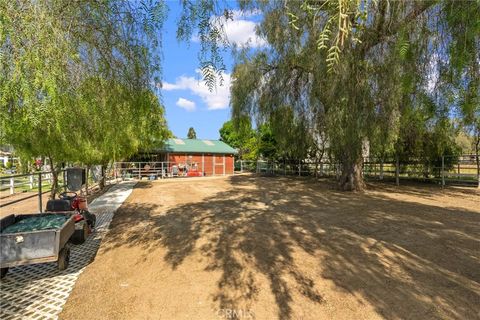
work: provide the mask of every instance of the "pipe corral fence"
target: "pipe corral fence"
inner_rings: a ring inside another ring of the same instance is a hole
[[[425,159],[410,159],[406,160],[394,159],[365,158],[363,164],[363,175],[366,180],[394,181],[398,186],[402,181],[414,181],[433,182],[443,186],[450,185],[475,186],[480,188],[480,162],[476,155],[463,155],[456,157],[444,156],[440,158],[426,161]],[[90,188],[95,187],[104,175],[106,184],[115,183],[122,180],[136,179],[140,180],[144,178],[150,180],[180,177],[192,177],[205,176],[194,166],[172,162],[116,162],[102,170],[101,166],[90,166],[87,172],[86,184],[83,191],[87,196]],[[341,173],[339,163],[326,161],[315,162],[307,159],[294,161],[276,161],[260,160],[256,161],[240,160],[235,161],[234,168],[234,174],[251,172],[261,175],[279,175],[323,177],[339,177]],[[39,212],[43,212],[42,195],[52,191],[52,171],[32,173],[0,176],[0,198],[2,202],[0,208],[25,200],[37,197]],[[57,170],[58,182],[58,191],[66,191],[66,169]],[[17,198],[9,197],[17,194],[25,195]]]
[[[198,164],[192,164],[168,161],[160,162],[150,161],[152,162],[144,161],[139,162],[115,162],[113,165],[113,174],[114,178],[127,179],[141,179],[146,178],[150,180],[180,177],[199,177],[207,175]],[[215,170],[213,170],[212,176],[218,176],[227,175],[224,169],[222,174],[215,174]]]
[[[435,182],[443,186],[450,185],[476,186],[480,188],[480,175],[479,160],[476,155],[464,155],[460,156],[444,156],[437,159],[428,160],[411,158],[406,160],[394,159],[368,158],[364,158],[363,165],[363,175],[366,180],[373,180],[394,181],[398,186],[402,180],[404,181],[410,180],[414,181]],[[341,167],[339,162],[322,161],[318,162],[306,159],[307,160],[292,160],[288,161],[268,160],[249,161],[247,160],[237,160],[235,163],[235,173],[242,173],[249,172],[264,175],[280,175],[326,177],[339,177],[341,173]]]

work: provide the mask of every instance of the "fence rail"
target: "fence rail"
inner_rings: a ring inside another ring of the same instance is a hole
[[[39,181],[42,181],[42,185],[43,187],[52,185],[52,172],[51,171],[47,172],[42,172],[26,174],[18,174],[0,177],[0,194],[3,198],[6,192],[11,195],[17,193],[28,191],[32,191],[38,188],[39,184]],[[64,183],[64,179],[63,175],[59,175],[59,182],[63,184]],[[59,173],[63,172],[62,169]]]
[[[44,171],[42,172],[24,174],[17,174],[0,177],[0,195],[1,199],[4,199],[15,194],[27,192],[36,192],[32,194],[29,194],[24,197],[8,201],[8,200],[0,205],[0,208],[20,202],[31,198],[38,197],[38,203],[39,211],[43,212],[42,195],[48,192],[51,192],[53,185],[53,176],[52,178],[53,171]],[[58,179],[57,187],[65,189],[65,169],[56,171]],[[51,189],[45,189],[49,187]]]
[[[188,170],[186,167],[173,162],[115,162],[113,166],[114,173],[113,173],[115,177],[125,179],[140,179],[140,181],[143,177],[152,178],[162,178],[185,175]]]
[[[145,177],[151,179],[190,176],[221,175],[225,175],[228,170],[224,162],[218,163],[212,163],[210,167],[205,166],[200,163],[175,162],[169,161],[160,162],[150,161],[143,161],[141,162],[115,162],[113,165],[113,174],[115,178],[130,179],[141,179]],[[222,174],[216,174],[216,168],[213,166],[220,166],[222,170]]]
[[[0,176],[0,198],[2,201],[0,208],[8,206],[26,200],[36,197],[38,198],[38,211],[43,213],[43,207],[42,198],[44,194],[52,191],[53,184],[52,171],[41,171],[43,172],[38,172],[23,174],[17,174],[5,176]],[[88,195],[89,190],[97,186],[98,182],[101,178],[97,171],[103,172],[102,171],[99,166],[93,166],[87,171],[87,177],[85,187],[81,191]],[[57,187],[57,191],[61,190],[66,191],[66,168],[56,171],[58,180]],[[105,174],[106,182],[111,182],[115,178],[108,174],[112,172],[111,168],[107,168]],[[17,194],[24,194],[25,196],[19,198],[11,197]],[[88,174],[89,170],[91,174]]]
[[[365,179],[376,180],[393,180],[398,184],[403,180],[431,181],[439,183],[443,186],[448,185],[475,185],[480,187],[480,169],[475,155],[465,155],[458,157],[450,157],[446,156],[427,162],[420,159],[410,159],[406,160],[391,159],[365,158],[363,162],[363,175]],[[257,161],[237,160],[235,163],[235,173],[250,172],[268,175],[293,175],[300,176],[333,177],[339,177],[340,173],[340,163],[325,161],[318,162],[306,160],[298,161],[275,161],[261,160]]]

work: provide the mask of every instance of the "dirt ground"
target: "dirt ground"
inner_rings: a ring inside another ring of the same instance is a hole
[[[424,185],[395,187],[387,184],[372,185],[366,193],[346,193],[335,190],[327,183],[298,178],[276,178],[245,176],[236,176],[225,178],[172,180],[167,181],[141,182],[117,213],[95,259],[81,275],[60,317],[66,319],[241,319],[480,319],[480,193],[474,189],[441,189]]]

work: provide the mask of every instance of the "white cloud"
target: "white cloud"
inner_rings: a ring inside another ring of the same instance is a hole
[[[191,101],[187,99],[181,98],[179,98],[176,103],[176,105],[188,111],[194,111],[196,107],[196,106],[195,102]]]
[[[234,10],[233,9],[231,19],[226,19],[224,16],[212,17],[211,22],[219,26],[223,26],[224,35],[228,43],[238,45],[236,46],[242,47],[249,46],[254,48],[261,47],[266,45],[266,41],[256,34],[255,30],[258,23],[245,19],[250,17],[259,15],[259,11],[253,11],[243,12],[239,10]],[[199,42],[199,37],[197,36],[192,37],[192,41]]]
[[[183,90],[188,90],[193,94],[201,98],[209,110],[224,109],[228,108],[230,99],[230,92],[231,78],[230,74],[222,73],[224,81],[221,87],[218,83],[216,88],[211,93],[205,83],[201,78],[201,71],[197,69],[195,73],[200,74],[199,78],[185,76],[181,76],[176,79],[175,83],[164,82],[162,87],[164,91]],[[187,99],[180,98],[177,102],[177,106],[181,99],[185,100]]]
[[[230,11],[231,15],[232,14],[234,20],[237,19],[248,17],[258,16],[261,15],[262,12],[261,11],[257,9],[245,11],[237,9],[235,9]]]
[[[252,21],[244,20],[236,20],[230,21],[230,20],[225,23],[224,28],[227,39],[229,43],[238,45],[239,46],[262,47],[266,44],[266,41],[255,34],[256,23]]]

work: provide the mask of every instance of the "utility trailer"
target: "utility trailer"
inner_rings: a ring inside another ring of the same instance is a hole
[[[70,245],[69,241],[75,230],[75,224],[74,217],[68,213],[43,213],[45,214],[25,215],[18,215],[12,214],[0,219],[0,260],[1,278],[5,277],[9,267],[57,261],[59,270],[64,270],[68,267],[70,255]],[[65,221],[59,228],[32,231],[4,233],[6,228],[20,222],[21,220],[36,217],[46,217],[49,216],[65,216]]]

